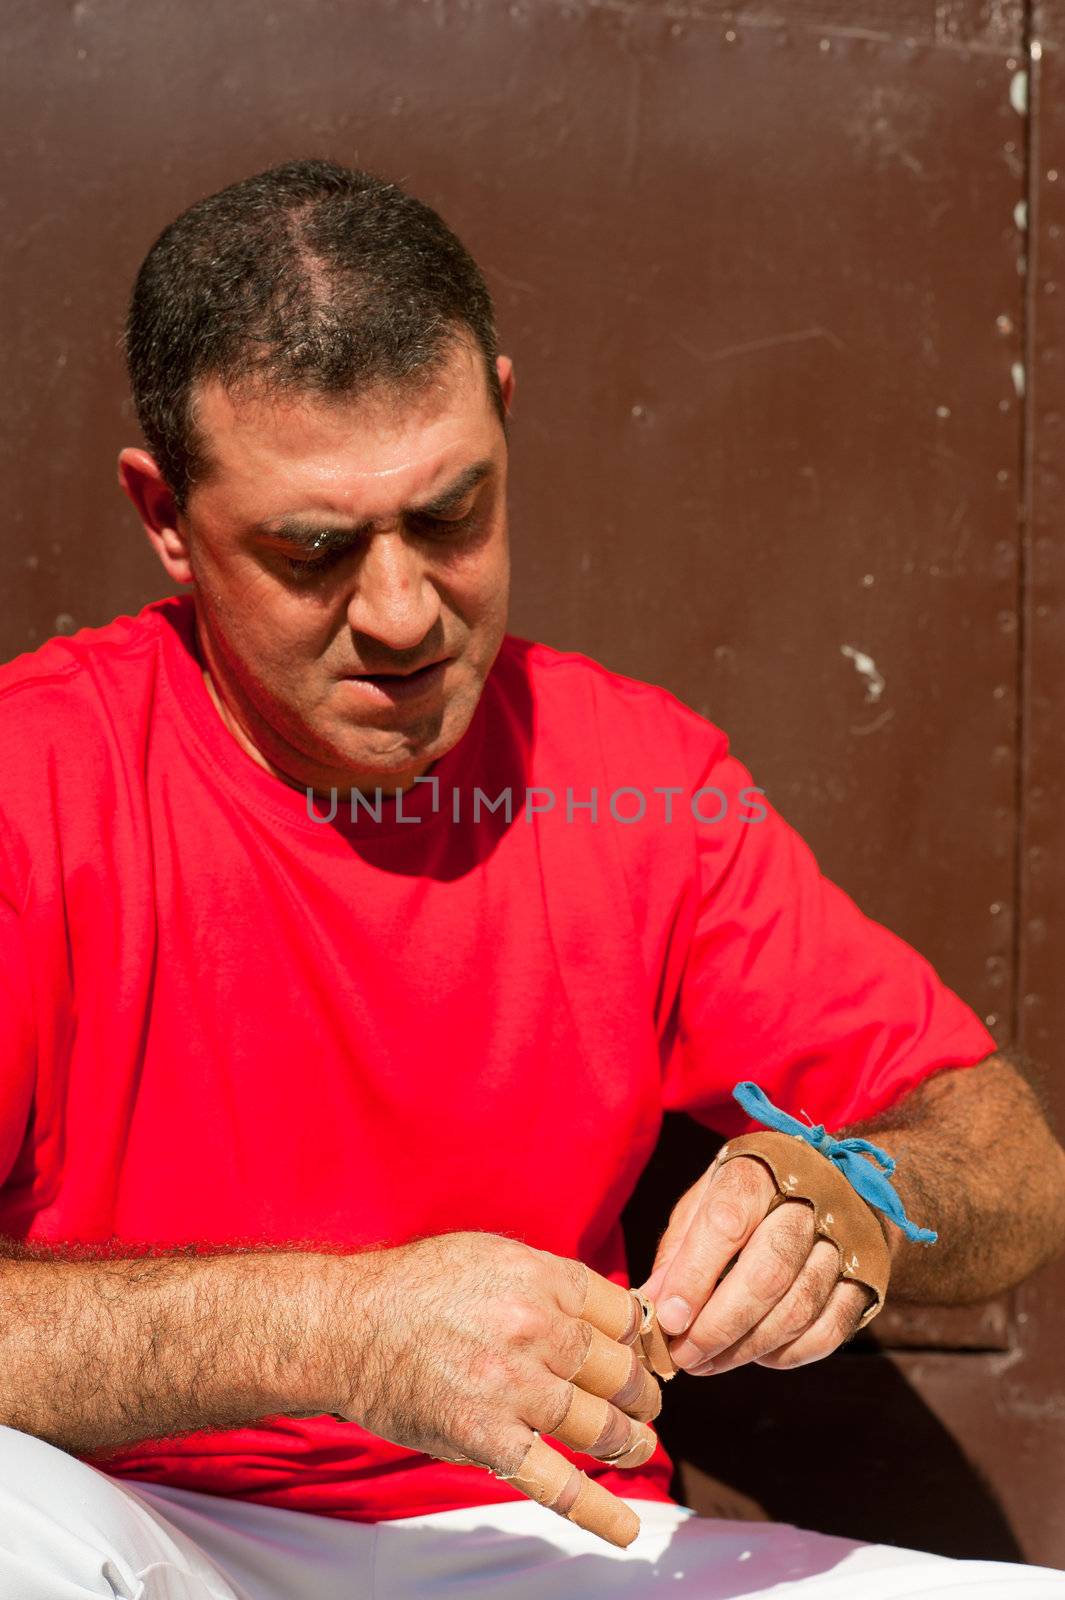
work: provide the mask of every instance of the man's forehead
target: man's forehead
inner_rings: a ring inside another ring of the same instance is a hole
[[[294,393],[232,391],[213,378],[198,387],[193,416],[207,456],[205,486],[228,487],[238,494],[253,493],[256,499],[273,485],[300,491],[308,501],[345,513],[367,497],[386,508],[393,491],[404,497],[430,495],[476,457],[491,455],[497,442],[485,386],[480,395],[470,386],[443,385],[409,394],[379,391],[353,398]]]

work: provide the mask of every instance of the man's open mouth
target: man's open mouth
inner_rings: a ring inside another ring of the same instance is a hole
[[[450,659],[445,658],[408,672],[390,672],[355,674],[348,675],[346,681],[391,698],[404,698],[427,692],[438,684]]]

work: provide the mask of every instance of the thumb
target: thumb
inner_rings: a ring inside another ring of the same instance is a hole
[[[653,1268],[645,1283],[637,1291],[653,1301],[658,1294],[670,1265],[680,1248],[712,1173],[712,1167],[680,1199],[674,1207],[667,1227],[661,1238],[656,1251]]]

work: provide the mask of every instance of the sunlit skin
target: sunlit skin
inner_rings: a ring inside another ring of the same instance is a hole
[[[463,737],[505,633],[509,591],[506,436],[491,400],[480,356],[464,339],[429,383],[416,390],[377,390],[352,402],[307,395],[231,394],[215,379],[200,386],[196,413],[210,465],[180,513],[154,459],[144,449],[124,449],[118,473],[171,580],[193,587],[207,686],[223,720],[250,757],[289,785],[326,794],[332,787],[389,793],[407,788]],[[508,412],[514,387],[512,363],[500,356],[497,367]],[[398,676],[440,662],[424,679]]]

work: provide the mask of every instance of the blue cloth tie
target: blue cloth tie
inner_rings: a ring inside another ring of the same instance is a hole
[[[735,1086],[732,1095],[749,1117],[776,1131],[800,1137],[815,1148],[838,1168],[862,1198],[893,1221],[911,1241],[929,1244],[935,1243],[938,1236],[935,1231],[918,1227],[906,1217],[902,1201],[889,1179],[897,1167],[894,1159],[876,1145],[860,1138],[835,1139],[822,1125],[806,1125],[774,1105],[754,1081],[742,1081]],[[871,1161],[876,1162],[882,1170],[878,1171]]]

